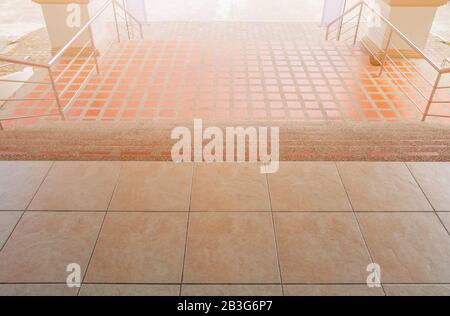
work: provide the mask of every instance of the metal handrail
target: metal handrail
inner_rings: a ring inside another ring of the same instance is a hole
[[[347,10],[334,20],[329,23],[326,28],[326,40],[330,39],[329,38],[330,31],[330,27],[332,26],[339,21],[341,22],[340,25],[340,29],[342,28],[343,22],[343,18],[352,11],[360,6],[362,2],[359,2]]]
[[[23,60],[1,55],[0,56],[0,61],[3,61],[12,64],[27,66],[46,69],[48,73],[50,78],[50,82],[39,82],[39,84],[44,84],[51,85],[54,92],[54,99],[40,98],[35,98],[31,99],[27,98],[15,98],[1,99],[0,102],[15,101],[37,101],[52,100],[56,100],[57,104],[58,112],[62,120],[65,120],[62,105],[60,101],[59,96],[57,93],[56,86],[51,69],[51,65],[47,64]],[[17,83],[21,83],[26,84],[31,82],[19,80],[10,80],[8,82]],[[1,121],[11,120],[11,118],[2,118],[0,121],[0,130],[3,130],[3,125],[2,127]],[[53,114],[45,114],[41,115],[33,116],[31,117],[36,117],[53,116]],[[14,119],[32,118],[29,116],[25,117],[19,117]],[[9,80],[2,80],[3,81],[8,81]]]
[[[366,3],[365,1],[361,1],[349,9],[339,17],[334,20],[327,25],[327,30],[334,24],[339,21],[343,22],[343,18],[358,7],[363,6],[370,10],[386,23],[396,34],[408,44],[428,62],[436,70],[440,72],[441,68],[419,48],[404,34],[394,25],[386,18],[373,8]]]
[[[125,14],[132,18],[138,25],[142,26],[142,23],[132,14],[123,6],[115,0],[111,0],[115,2],[115,6],[116,5],[125,12]]]
[[[90,18],[88,22],[65,44],[55,55],[48,63],[49,65],[53,65],[64,53],[87,29],[91,27],[91,26],[98,18],[109,6],[113,5],[117,6],[121,9],[139,25],[142,31],[142,23],[130,13],[115,0],[108,0],[99,10],[94,16]],[[141,38],[143,38],[143,35],[141,31]]]
[[[18,59],[3,55],[0,55],[0,61],[4,62],[8,62],[9,64],[2,66],[7,66],[15,64],[19,64],[20,65],[37,67],[42,68],[50,68],[50,66],[48,64],[40,63]]]
[[[337,22],[342,20],[347,14],[351,12],[355,9],[360,6],[362,2],[359,2],[357,3],[348,9],[344,12],[338,17],[333,20],[327,24],[327,28],[331,27],[331,26]]]
[[[344,22],[345,17],[358,8],[359,8],[359,16],[353,41],[354,44],[356,44],[364,7],[368,9],[385,23],[390,31],[381,59],[366,45],[364,45],[374,57],[380,62],[381,66],[379,75],[382,75],[385,65],[388,60],[394,62],[388,53],[393,46],[395,50],[398,51],[403,58],[407,60],[397,47],[396,48],[392,42],[392,35],[395,34],[407,44],[437,72],[437,76],[435,82],[430,82],[414,67],[421,77],[425,79],[431,85],[432,89],[431,93],[428,97],[406,77],[407,81],[424,97],[427,102],[425,109],[423,111],[413,99],[401,89],[405,94],[418,108],[423,113],[422,120],[424,122],[427,116],[437,116],[442,117],[442,115],[429,114],[429,111],[432,104],[441,103],[446,103],[443,101],[434,101],[437,90],[450,88],[440,86],[440,82],[443,75],[450,73],[450,67],[445,68],[447,63],[450,63],[450,58],[446,58],[440,67],[421,49],[416,45],[402,32],[386,18],[364,1],[360,1],[327,25],[326,34],[326,40],[328,40],[331,33],[329,29],[339,21],[338,32],[336,36],[337,40],[340,40],[342,34],[342,29],[346,22]],[[393,63],[396,69],[403,75],[400,69]]]
[[[48,63],[51,66],[55,63],[80,36],[94,23],[97,19],[111,4],[114,0],[108,0],[104,5],[92,18],[90,18],[88,22],[70,39],[54,56]]]
[[[390,28],[402,39],[418,53],[422,56],[421,57],[425,59],[435,70],[440,71],[441,69],[440,67],[419,48],[403,33],[387,19],[379,13],[376,10],[369,6],[364,2],[362,2],[365,6],[379,17],[386,23],[387,23]]]
[[[87,62],[90,58],[94,58],[97,71],[99,74],[99,66],[96,55],[96,50],[91,27],[94,22],[112,5],[117,35],[117,39],[120,43],[120,37],[119,24],[117,20],[116,10],[116,6],[122,10],[127,18],[126,24],[128,35],[128,39],[132,39],[128,28],[134,24],[129,25],[128,20],[137,24],[139,28],[141,39],[144,39],[143,30],[143,26],[141,22],[125,8],[119,4],[116,0],[108,0],[86,23],[47,63],[41,63],[16,59],[11,57],[0,55],[0,62],[6,62],[9,64],[0,66],[4,67],[12,65],[21,65],[47,69],[51,82],[11,80],[1,80],[3,81],[26,84],[27,83],[44,84],[51,85],[54,93],[54,99],[47,100],[55,100],[57,104],[59,114],[64,121],[64,110],[70,105],[76,95],[73,96],[63,108],[60,98],[66,91],[75,78],[66,83],[60,94],[58,93],[57,86],[57,82],[61,76],[75,61],[82,53],[91,44],[93,51],[86,59],[78,73],[86,66]],[[87,42],[76,55],[72,57],[68,64],[62,70],[60,75],[56,77],[52,72],[52,68],[56,63],[64,54],[87,30],[89,33],[89,39]],[[17,119],[35,117],[50,116],[51,114],[9,118],[0,118],[0,131],[2,128],[1,121],[13,120]],[[42,100],[45,100],[40,98],[30,99],[14,99],[10,98],[4,101]],[[91,75],[93,68],[89,74]]]
[[[120,8],[124,12],[125,16],[130,17],[133,21],[139,25],[141,38],[143,40],[143,24],[115,0],[108,0],[89,20],[55,55],[48,63],[51,67],[59,60],[75,41],[77,41],[85,32],[89,32],[89,39],[76,56],[70,58],[72,59],[66,67],[62,70],[60,75],[56,81],[57,81],[66,70],[81,54],[87,48],[88,44],[92,45],[93,52],[87,57],[82,67],[86,66],[87,62],[90,58],[94,58],[97,74],[101,73],[97,57],[97,51],[94,40],[92,30],[92,24],[111,6],[113,10],[114,16],[113,14],[117,35],[117,39],[120,43],[120,34],[117,17],[116,7]],[[67,103],[63,109],[64,110],[70,106],[77,94],[76,92],[71,99]],[[131,39],[131,35],[129,31],[129,27],[128,19],[125,20],[129,40]],[[61,94],[68,90],[68,86],[75,80],[72,80],[68,83],[67,83]],[[91,70],[88,76],[90,76],[93,70]],[[82,88],[80,87],[77,92]]]

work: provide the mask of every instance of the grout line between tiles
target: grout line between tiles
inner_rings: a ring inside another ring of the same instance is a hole
[[[87,264],[85,270],[81,284],[83,284],[86,277],[88,273],[89,266],[96,248],[100,235],[105,221],[107,213],[107,211],[105,211],[102,220],[97,236],[96,240],[93,247]],[[78,296],[81,289],[81,285],[78,289],[77,293],[77,297]]]
[[[429,199],[419,182],[408,165],[408,163],[404,162],[404,164],[410,173],[416,183],[427,200],[433,211],[438,220],[441,224],[449,236],[450,236],[450,231],[449,231],[444,223],[436,210]]]
[[[91,252],[88,262],[86,266],[84,275],[81,283],[83,284],[86,277],[88,273],[89,267],[93,256],[103,227],[108,211],[110,205],[114,195],[119,182],[119,178],[122,171],[122,164],[120,164],[119,170],[116,179],[116,181],[109,200],[108,205],[105,212],[98,232],[97,237]],[[77,292],[77,297],[79,294],[81,289],[80,285]]]
[[[246,286],[263,286],[267,285],[274,286],[280,286],[280,283],[190,283],[148,283],[144,282],[140,283],[130,282],[131,283],[113,282],[83,282],[82,285],[165,285],[169,286],[178,285],[185,285],[208,286],[220,285],[229,286],[239,285]],[[287,282],[289,283],[283,283],[283,285],[293,286],[291,285],[318,286],[331,286],[335,285],[348,286],[355,286],[362,285],[366,286],[366,283],[345,283],[341,282],[319,283],[315,283]],[[66,285],[66,282],[11,282],[7,283],[3,282],[0,285],[57,285]],[[443,282],[441,283],[422,283],[418,282],[404,283],[397,283],[387,282],[383,285],[408,285],[412,286],[417,285],[450,285],[450,283]]]
[[[435,214],[436,212],[436,211],[434,207],[426,194],[421,186],[419,182],[416,178],[411,169],[409,168],[408,163],[404,162],[402,162],[403,164],[408,170],[413,179],[416,184],[420,189],[423,195],[426,199],[432,209]]]
[[[10,239],[13,233],[17,227],[19,223],[22,219],[28,209],[38,192],[48,175],[53,167],[53,166],[55,162],[51,162],[51,163],[47,171],[42,180],[38,186],[32,197],[28,203],[24,210],[21,211],[22,213],[8,236],[1,247],[0,248],[0,252],[3,250],[7,243]]]
[[[185,244],[183,258],[182,270],[180,286],[179,293],[180,296],[182,291],[182,286],[184,278],[185,263],[186,259],[187,246],[188,238],[189,226],[191,209],[192,199],[192,191],[195,172],[195,164],[193,164],[192,167],[190,189],[189,208],[187,218],[186,228],[185,239]]]
[[[268,174],[266,172],[266,177],[267,191],[269,199],[270,208],[271,212],[272,225],[274,236],[275,247],[277,258],[278,267],[279,273],[282,296],[285,296],[283,284],[283,283],[280,260],[279,256],[278,243],[276,229],[275,224],[274,215],[272,207],[272,202],[271,198],[269,182],[268,178]]]
[[[105,212],[112,213],[185,213],[189,212],[189,211],[173,210],[125,210],[127,209],[119,210],[108,210],[103,210],[27,210],[27,212],[32,213],[49,213],[53,212],[82,213],[101,213]],[[314,213],[318,214],[339,213],[359,213],[363,214],[378,213],[398,213],[402,214],[415,213],[434,213],[431,211],[401,211],[397,210],[369,211],[347,211],[345,210],[327,211],[322,210],[318,211],[313,210],[307,211],[308,210],[292,211],[278,211],[274,210],[273,213],[275,214],[298,213]],[[247,211],[223,210],[219,211],[211,210],[207,210],[203,211],[190,211],[192,213],[242,213],[246,214],[251,213],[270,213],[270,211]],[[0,214],[3,212],[24,212],[24,210],[10,209],[12,210],[0,210]],[[437,211],[437,213],[450,213],[450,211]]]
[[[348,200],[353,211],[353,214],[357,224],[358,228],[359,231],[364,243],[371,261],[373,263],[375,262],[369,247],[366,239],[362,230],[357,214],[354,210],[353,204],[347,191],[347,189],[343,180],[337,163],[335,161],[334,163],[335,167],[339,176],[339,178],[344,189]],[[381,284],[381,288],[385,296],[386,296],[386,292],[384,288],[382,280],[380,280]]]

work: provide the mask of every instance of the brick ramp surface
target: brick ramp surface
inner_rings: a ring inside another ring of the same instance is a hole
[[[246,122],[221,123],[217,126],[224,130],[227,126],[232,127],[241,126],[245,127],[280,126],[280,161],[296,160],[342,160],[389,161],[450,161],[450,128],[449,124],[408,122],[402,123],[373,123],[327,122],[284,122],[280,124],[260,122],[256,123]],[[37,125],[0,131],[0,159],[6,160],[171,160],[170,151],[176,141],[170,138],[172,129],[177,126],[186,126],[192,130],[193,121],[185,123],[162,122],[148,123],[66,123],[57,122],[53,124]],[[203,128],[217,125],[204,122]]]

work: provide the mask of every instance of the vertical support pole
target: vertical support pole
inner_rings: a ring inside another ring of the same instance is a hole
[[[330,40],[329,39],[329,33],[330,25],[327,25],[326,34],[326,41]]]
[[[337,41],[340,41],[343,25],[344,19],[344,15],[342,15],[340,21],[339,28],[337,34]]]
[[[128,39],[131,40],[130,30],[130,26],[128,20],[128,12],[126,8],[125,0],[122,1],[124,14],[126,26],[127,31]]]
[[[101,74],[100,73],[99,65],[97,57],[97,51],[96,46],[95,44],[93,35],[91,25],[89,28],[89,34],[90,38],[91,46],[93,50],[93,57],[95,62],[97,75]]]
[[[339,28],[337,36],[337,40],[339,41],[340,40],[343,26],[344,19],[344,15],[346,11],[347,1],[348,0],[345,0],[343,6],[341,14],[341,16]]]
[[[139,23],[139,26],[141,39],[144,39],[143,27],[142,23]]]
[[[117,35],[117,40],[120,44],[120,33],[118,23],[116,8],[116,5],[115,0],[113,0],[112,3],[114,18],[115,22],[115,26]]]
[[[0,130],[3,130],[4,129],[2,124],[0,120]]]
[[[382,62],[380,68],[380,70],[378,76],[381,76],[384,70],[388,55],[391,41],[393,34],[393,28],[390,28],[390,30],[386,44],[385,49],[383,53]]]
[[[359,31],[361,19],[363,11],[364,6],[364,2],[362,2],[361,1],[360,6],[359,14],[356,27],[355,36],[353,41],[353,45],[355,45],[356,44]]]
[[[434,98],[440,82],[442,74],[443,73],[439,72],[432,90],[431,94],[424,112],[422,117],[422,121],[423,123],[426,119],[426,118],[428,115],[431,105],[433,104]]]
[[[60,99],[59,95],[56,88],[56,84],[50,67],[49,66],[48,71],[52,87],[54,93],[55,99],[57,103],[58,111],[60,115],[62,120],[65,120],[65,118],[62,105]]]

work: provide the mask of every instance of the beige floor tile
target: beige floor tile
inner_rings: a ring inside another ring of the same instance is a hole
[[[83,275],[99,232],[104,213],[62,212],[29,212],[24,215],[0,254],[0,282],[16,283],[31,282],[65,282],[68,275],[66,271],[67,265],[71,263],[76,263],[80,265]]]
[[[21,215],[22,215],[22,212],[0,212],[0,249],[1,249],[16,225],[19,220]]]
[[[351,202],[355,211],[432,211],[431,207],[417,184],[408,169],[403,163],[398,162],[338,162],[337,165],[342,178],[343,183],[348,193]]]
[[[79,288],[70,288],[65,284],[0,284],[0,296],[76,296],[78,292]]]
[[[384,296],[383,288],[370,288],[365,285],[284,285],[284,294],[287,296]]]
[[[450,296],[450,284],[445,284],[415,285],[393,285],[385,284],[384,288],[386,292],[386,295],[391,296]]]
[[[254,213],[191,213],[190,217],[184,275],[184,283],[276,283],[280,282],[276,251],[271,214],[262,212]]]
[[[440,218],[449,232],[450,232],[450,212],[439,212],[438,214]]]
[[[278,172],[268,175],[271,201],[273,211],[352,211],[345,191],[342,184],[334,162],[281,162]]]
[[[434,213],[357,213],[361,227],[374,261],[380,265],[382,282],[389,283],[450,283],[450,237]]]
[[[114,195],[110,206],[110,210],[121,211],[188,211],[189,207],[190,193],[193,169],[193,164],[178,164],[171,162],[126,162],[123,165],[116,191]]]
[[[366,268],[371,261],[355,217],[353,213],[275,213],[275,225],[283,283],[365,283],[367,277]]]
[[[0,161],[0,210],[24,210],[29,204],[51,166],[51,162],[34,162],[25,161],[21,162],[17,161]]]
[[[116,183],[120,168],[120,162],[74,162],[63,161],[61,162],[55,162],[47,177],[32,202],[29,208],[31,210],[66,210],[85,211],[106,210],[110,200]]]
[[[79,296],[179,296],[180,290],[180,285],[157,285],[115,284],[83,284],[80,290]]]
[[[261,173],[259,164],[243,163],[216,163],[212,164],[203,163],[195,165],[194,173],[191,211],[269,211],[270,207],[266,175]]]
[[[282,292],[281,285],[183,285],[181,294],[184,296],[281,296]]]
[[[440,211],[450,211],[450,162],[442,163],[435,163],[437,162],[427,163],[416,162],[414,163],[408,163],[409,168],[427,197],[429,199],[435,210]]]
[[[90,283],[179,283],[181,279],[187,224],[187,212],[156,212],[148,213],[142,212],[138,213],[130,212],[113,213],[107,215],[89,267],[85,282]]]

